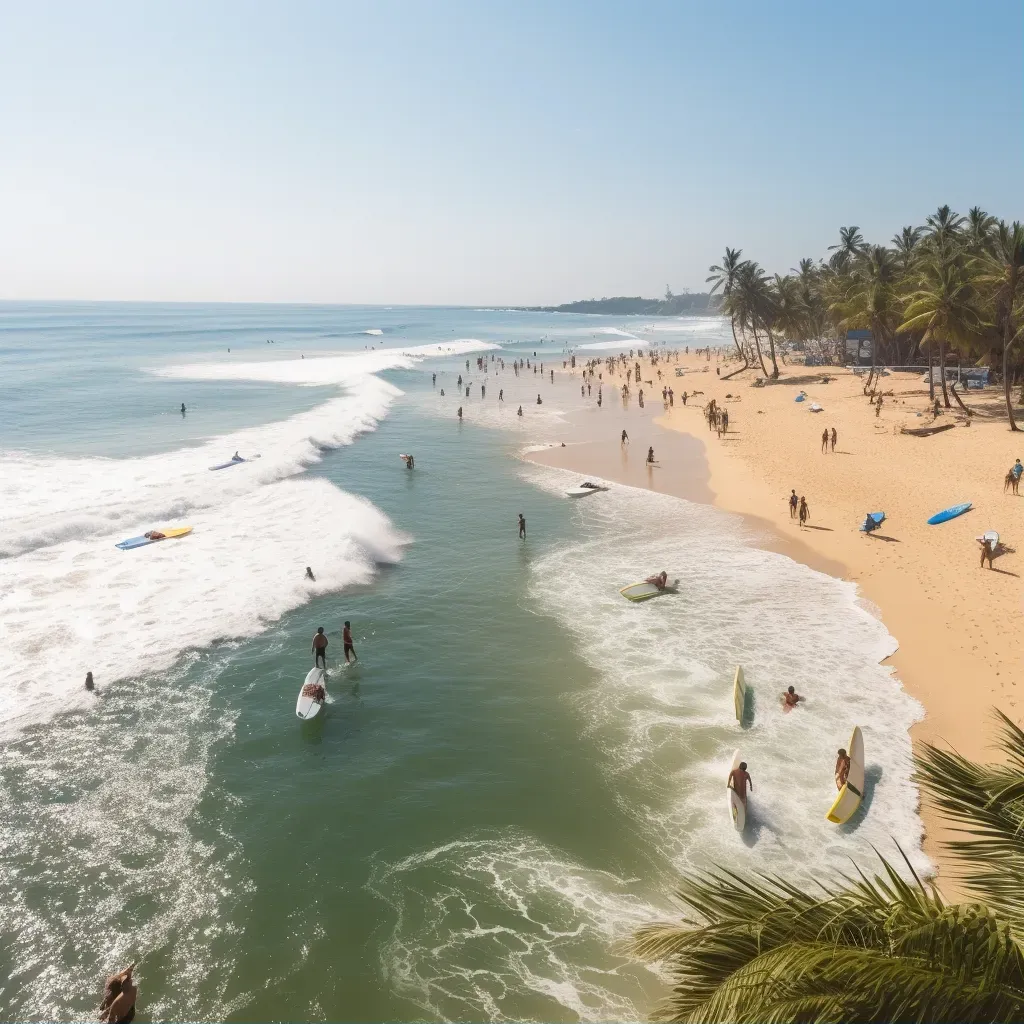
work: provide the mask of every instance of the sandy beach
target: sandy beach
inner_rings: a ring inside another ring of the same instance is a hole
[[[913,729],[912,740],[946,744],[972,758],[990,757],[993,706],[1021,723],[1020,658],[1012,640],[1023,593],[1014,524],[1021,499],[1003,490],[1004,475],[1024,448],[999,414],[1002,395],[991,389],[964,399],[977,414],[970,425],[946,409],[934,425],[955,422],[956,427],[924,438],[900,432],[933,424],[922,374],[895,373],[882,378],[883,405],[879,416],[863,392],[865,378],[843,368],[786,367],[777,384],[755,389],[753,368],[728,381],[720,379],[740,364],[711,360],[691,355],[662,366],[663,380],[645,359],[641,367],[646,409],[638,410],[636,383],[625,405],[617,392],[623,381],[602,367],[609,437],[533,454],[533,460],[714,504],[747,517],[759,530],[762,546],[778,550],[821,571],[854,581],[900,644],[890,661],[902,683],[925,707],[926,717]],[[947,835],[936,811],[925,803],[926,850],[938,867],[938,881],[947,895],[957,894],[956,880],[941,842]],[[978,534],[998,530],[1003,545],[992,570],[980,568]],[[729,411],[729,432],[720,437],[708,429],[701,409],[712,398]],[[934,513],[965,500],[974,503],[970,512],[936,527],[925,522]],[[811,519],[804,529],[789,514],[790,489],[807,498]],[[887,521],[870,537],[857,530],[868,512],[886,511]],[[836,450],[822,451],[822,431],[837,430]],[[658,465],[649,471],[643,464],[647,446],[653,444]],[[672,408],[661,401],[661,389],[668,384],[676,391]],[[617,435],[624,426],[630,433],[630,451],[625,453]],[[695,396],[682,406],[682,391]],[[688,439],[680,446],[676,431]]]

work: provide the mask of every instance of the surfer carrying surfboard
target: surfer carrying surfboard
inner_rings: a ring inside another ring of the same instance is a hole
[[[728,787],[733,789],[745,806],[747,800],[747,787],[752,791],[752,781],[751,777],[747,771],[747,762],[741,761],[738,767],[730,772],[728,783]]]
[[[324,632],[324,627],[320,626],[313,638],[312,651],[315,656],[315,667],[322,667],[326,672],[326,649],[328,645],[328,639]]]
[[[845,748],[839,748],[835,770],[835,779],[838,790],[841,790],[846,783],[848,778],[851,766],[851,760]]]

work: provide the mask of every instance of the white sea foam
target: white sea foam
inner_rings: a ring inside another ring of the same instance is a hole
[[[740,521],[715,509],[650,492],[619,486],[573,508],[587,539],[533,562],[532,596],[578,638],[580,650],[594,668],[597,682],[578,709],[585,728],[600,734],[610,776],[625,776],[651,796],[624,809],[640,821],[676,870],[717,865],[777,871],[808,878],[825,870],[846,871],[851,855],[870,865],[873,847],[893,855],[895,838],[918,869],[927,872],[908,732],[923,710],[880,661],[895,651],[896,642],[858,600],[855,585],[816,572],[784,556],[749,546]],[[856,723],[864,732],[868,781],[864,808],[844,827],[828,824],[824,816],[836,793],[832,778],[836,748],[845,746]],[[732,753],[737,747],[749,763],[754,785],[748,831],[741,837],[734,832],[726,812],[725,782]],[[635,605],[620,598],[619,588],[663,568],[680,580],[680,593]],[[740,729],[731,710],[735,665],[742,664],[756,703],[752,726]],[[525,475],[554,493],[565,491],[568,473],[532,468]],[[807,702],[784,715],[779,696],[791,683]]]
[[[128,551],[113,548],[121,533],[81,541],[68,541],[0,561],[0,643],[5,653],[0,669],[0,722],[42,718],[77,692],[87,699],[81,683],[87,669],[94,672],[98,684],[168,669],[186,649],[208,646],[218,640],[251,637],[313,595],[372,580],[375,564],[398,561],[405,541],[382,512],[363,499],[345,493],[323,479],[271,483],[189,516],[193,534]],[[316,584],[303,578],[306,564],[315,565]]]
[[[531,837],[509,831],[451,842],[374,869],[368,886],[392,906],[398,920],[390,939],[382,948],[382,967],[390,984],[430,1016],[444,1020],[638,1020],[651,999],[656,979],[651,971],[616,958],[609,949],[637,927],[669,912],[667,905],[653,906],[635,893],[637,882],[583,866]],[[436,883],[438,874],[450,880],[447,886]]]
[[[427,358],[454,356],[499,349],[499,345],[474,339],[453,339],[452,341],[394,348],[373,349],[361,352],[311,356],[307,359],[273,359],[245,362],[217,361],[157,367],[150,370],[154,375],[178,379],[203,380],[241,380],[312,386],[332,384],[341,385],[361,380],[369,375],[396,368],[410,368]]]
[[[369,329],[361,333],[376,336],[380,336],[384,333],[382,329]]]

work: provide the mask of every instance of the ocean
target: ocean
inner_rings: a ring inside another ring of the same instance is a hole
[[[663,976],[622,956],[620,942],[641,924],[678,913],[671,896],[680,872],[717,866],[811,880],[874,862],[873,847],[925,869],[907,729],[922,713],[881,662],[896,643],[852,586],[761,548],[745,523],[708,505],[623,486],[573,504],[563,494],[578,478],[523,460],[530,447],[576,439],[596,415],[618,432],[614,403],[581,406],[575,383],[510,369],[516,357],[558,368],[569,351],[598,358],[631,347],[727,344],[728,326],[715,317],[659,321],[482,309],[78,303],[0,303],[0,901],[0,1018],[25,1020],[83,1018],[96,1007],[105,972],[139,959],[140,1013],[162,1020],[642,1020],[666,990]],[[865,806],[846,827],[827,825],[834,757],[855,723],[863,726],[869,771]],[[293,711],[318,625],[329,633],[329,704],[315,722],[300,723]],[[739,837],[727,817],[724,781],[734,748],[743,749],[754,779],[750,827]],[[664,566],[680,579],[680,595],[633,606],[618,588]],[[753,723],[741,730],[732,718],[731,675],[741,662],[756,696]],[[150,529],[191,524],[189,536],[123,552],[113,545]],[[809,699],[795,714],[781,715],[776,696],[791,682]],[[359,662],[344,666],[339,628],[351,620]],[[212,473],[236,451],[251,461]],[[94,672],[100,697],[83,690],[85,671]],[[517,513],[527,516],[527,540],[517,538]],[[412,473],[396,456],[415,454]]]

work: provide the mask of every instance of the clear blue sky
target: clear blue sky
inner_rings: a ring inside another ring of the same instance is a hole
[[[0,10],[0,298],[60,298],[417,303],[539,303],[613,294],[660,294],[666,285],[697,290],[726,244],[739,247],[772,271],[787,271],[802,255],[821,256],[841,224],[859,224],[869,239],[882,241],[946,201],[962,212],[975,203],[1006,219],[1024,218],[1024,4],[1019,0],[753,3],[437,2],[40,4],[4,1]]]

